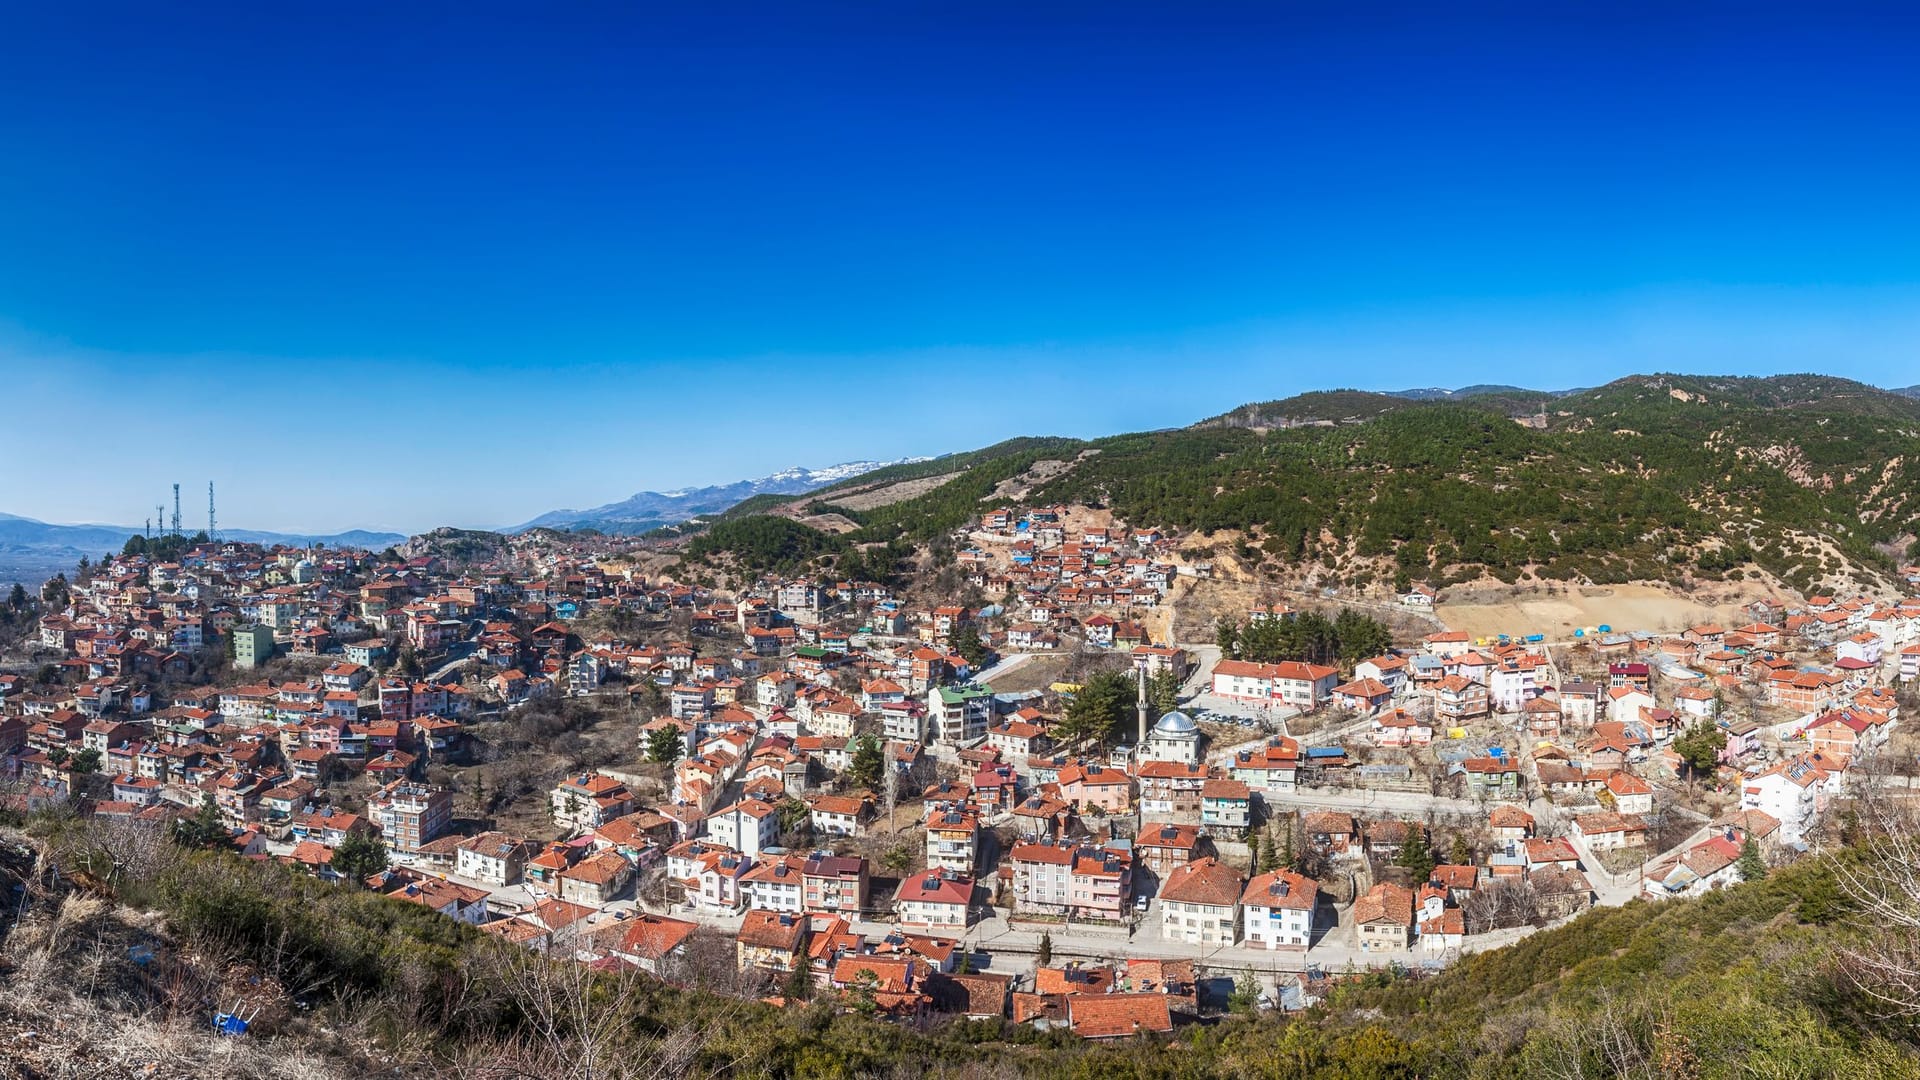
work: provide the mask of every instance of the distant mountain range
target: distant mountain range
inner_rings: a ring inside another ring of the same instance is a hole
[[[1920,385],[1915,385],[1902,388],[1894,388],[1890,392],[1908,397],[1916,398],[1920,398]]]
[[[118,554],[129,537],[141,532],[141,527],[97,524],[54,524],[0,512],[0,584],[14,580],[38,582],[61,570],[71,570],[82,556],[95,560],[108,553]],[[293,534],[241,529],[220,531],[223,539],[267,544],[298,544],[317,543],[377,550],[405,541],[403,534],[355,530],[331,534]]]
[[[800,495],[889,466],[930,460],[921,456],[893,461],[864,461],[844,463],[821,469],[794,467],[760,478],[727,484],[664,492],[642,491],[622,501],[584,510],[563,509],[550,512],[504,531],[514,534],[536,528],[569,529],[591,528],[609,534],[635,535],[702,516],[718,514],[755,495]]]

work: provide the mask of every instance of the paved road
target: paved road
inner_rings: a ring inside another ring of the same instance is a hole
[[[1270,807],[1311,811],[1321,809],[1381,810],[1423,816],[1429,813],[1456,814],[1483,816],[1490,804],[1478,800],[1416,792],[1303,787],[1291,792],[1261,791],[1263,801]]]
[[[1567,839],[1580,856],[1584,871],[1593,887],[1598,906],[1619,906],[1643,894],[1645,870],[1647,866],[1675,850],[1686,850],[1708,839],[1718,830],[1709,820],[1677,846],[1648,854],[1637,867],[1619,874],[1609,873],[1582,841],[1569,835]]]
[[[427,681],[431,683],[438,683],[442,681],[456,669],[466,666],[472,662],[472,646],[468,643],[461,643],[450,648],[449,652],[459,651],[461,655],[450,659],[432,672],[427,677]]]

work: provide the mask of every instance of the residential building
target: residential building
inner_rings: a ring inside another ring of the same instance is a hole
[[[461,841],[456,854],[455,875],[486,884],[503,887],[519,883],[527,860],[535,849],[533,844],[498,831],[490,831]]]
[[[985,738],[993,715],[993,695],[991,689],[966,683],[958,686],[941,686],[932,688],[928,695],[927,725],[932,741],[954,746],[966,745]]]
[[[1405,950],[1411,946],[1415,929],[1414,894],[1408,888],[1389,882],[1383,882],[1374,885],[1367,893],[1354,902],[1353,911],[1357,942],[1360,949],[1366,952]]]
[[[556,824],[564,828],[588,830],[597,828],[608,820],[632,812],[632,797],[624,783],[602,773],[582,773],[564,778],[550,793],[551,814]]]
[[[843,915],[850,919],[859,917],[866,912],[869,901],[869,877],[866,857],[832,855],[817,851],[802,863],[803,907],[810,912],[825,912]]]
[[[1166,940],[1205,945],[1233,944],[1240,939],[1240,898],[1243,892],[1243,881],[1237,871],[1211,857],[1204,857],[1175,869],[1160,886],[1159,897],[1162,913],[1162,935]]]
[[[1248,884],[1241,897],[1244,922],[1244,937],[1251,947],[1273,950],[1305,951],[1311,941],[1319,885],[1311,879],[1283,868],[1255,877]]]
[[[980,826],[978,818],[972,813],[964,810],[935,807],[929,813],[925,823],[926,862],[929,868],[953,872],[959,875],[971,875],[978,853]]]
[[[914,929],[932,932],[964,932],[969,922],[974,884],[972,877],[929,871],[912,875],[902,882],[896,900],[897,923],[904,929]]]
[[[790,972],[804,962],[811,921],[800,913],[748,910],[736,935],[736,963],[742,970],[757,968],[778,973]]]
[[[1237,780],[1220,778],[1206,780],[1202,786],[1201,825],[1208,830],[1244,830],[1250,826],[1252,815],[1251,793],[1247,785]]]
[[[750,798],[710,813],[705,822],[706,833],[715,842],[756,858],[766,849],[777,845],[780,826],[778,812],[773,805],[758,799]]]
[[[241,669],[252,669],[264,663],[275,654],[275,634],[271,627],[258,624],[233,627],[229,632],[233,644],[234,666]]]
[[[442,835],[451,826],[453,801],[451,792],[443,788],[402,780],[392,782],[381,789],[367,804],[368,817],[379,827],[389,847],[398,852],[412,852]]]

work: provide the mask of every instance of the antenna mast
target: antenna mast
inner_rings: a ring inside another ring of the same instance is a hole
[[[171,531],[173,536],[179,537],[181,524],[180,517],[180,487],[177,482],[172,485],[173,497],[173,510],[171,520]]]
[[[217,538],[215,507],[214,482],[208,481],[208,508],[207,531],[209,542]]]

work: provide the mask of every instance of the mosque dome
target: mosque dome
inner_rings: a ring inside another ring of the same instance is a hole
[[[1198,732],[1194,721],[1184,713],[1173,711],[1162,716],[1154,726],[1153,734],[1163,736],[1191,736]]]

